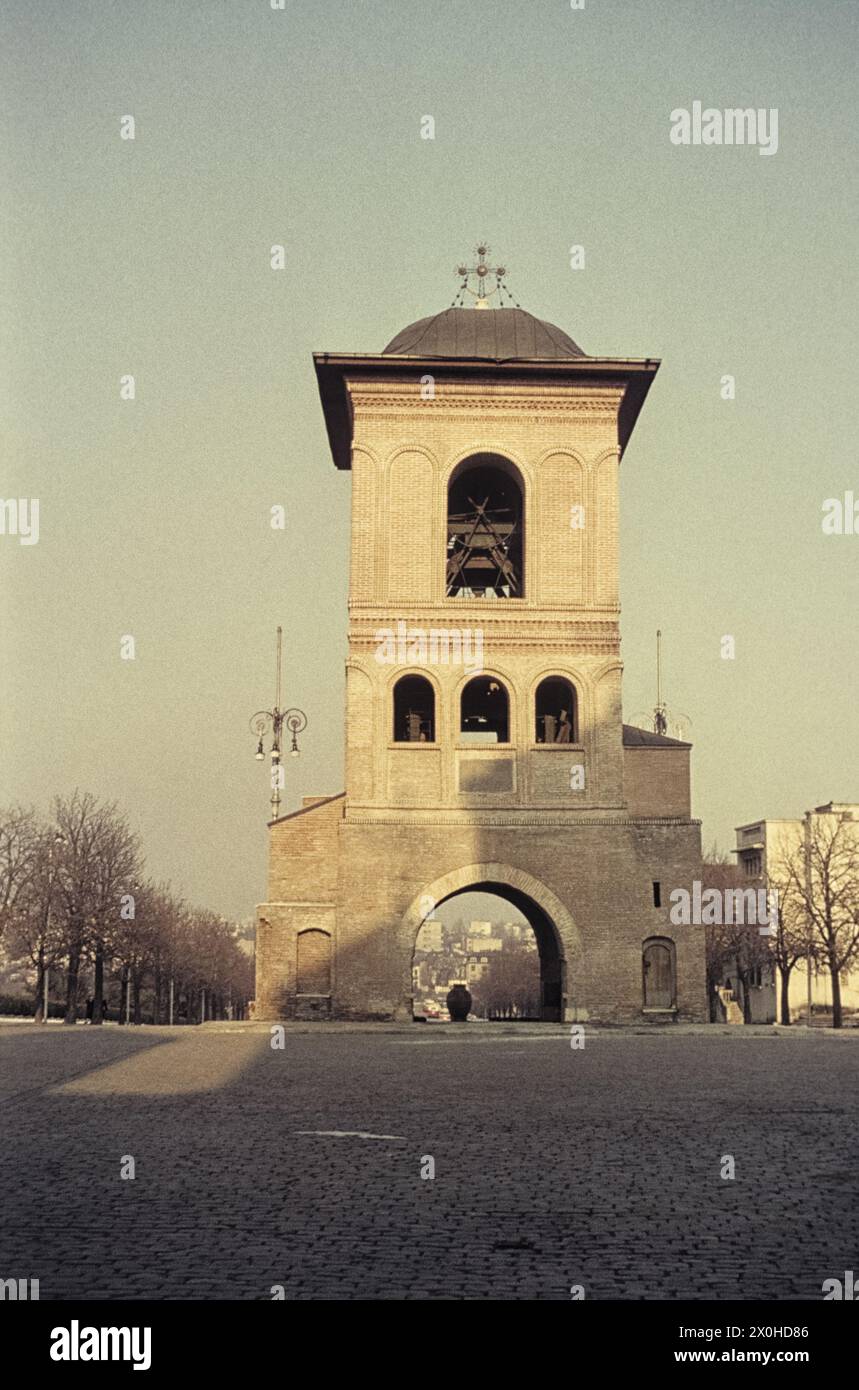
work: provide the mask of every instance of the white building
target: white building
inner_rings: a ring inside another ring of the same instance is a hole
[[[466,980],[469,985],[482,979],[487,973],[489,966],[488,957],[475,955],[469,958],[466,964]]]
[[[806,814],[805,818],[783,819],[761,819],[736,828],[738,866],[749,880],[762,879],[768,887],[778,884],[781,862],[786,855],[794,856],[804,843],[807,827],[811,827],[816,818],[833,817],[855,822],[859,833],[859,804],[829,802]],[[801,960],[791,972],[788,990],[791,1019],[804,1018],[807,1008],[808,980],[806,962]],[[824,1009],[831,1008],[832,1000],[831,976],[825,966],[812,970],[812,1006]],[[849,975],[841,974],[842,1006],[846,1009],[859,1009],[859,968]],[[776,999],[780,997],[780,972],[776,969],[773,983]]]
[[[502,950],[504,944],[503,939],[489,936],[481,937],[470,935],[467,939],[466,948],[469,953],[498,951]]]
[[[493,933],[493,923],[489,921],[471,921],[468,930],[469,937],[490,937]]]
[[[426,952],[441,953],[444,949],[444,931],[442,922],[437,919],[427,919],[421,926],[417,942],[417,949]]]

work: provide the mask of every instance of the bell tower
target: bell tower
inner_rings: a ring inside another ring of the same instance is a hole
[[[588,356],[565,332],[513,303],[503,267],[490,265],[488,246],[479,246],[474,265],[459,266],[460,291],[451,308],[408,325],[378,354],[316,353],[314,360],[333,459],[352,481],[345,734],[345,792],[273,821],[269,894],[258,939],[258,1007],[264,1016],[411,1017],[411,956],[420,922],[448,895],[491,884],[524,910],[538,935],[546,1019],[637,1017],[648,1008],[642,993],[642,943],[668,938],[658,885],[691,874],[700,863],[700,833],[689,807],[689,745],[622,724],[617,487],[621,461],[659,362]],[[670,1016],[703,1016],[703,945],[670,942],[672,979],[660,1006]],[[312,1001],[299,987],[302,938],[316,931],[330,942],[329,988]],[[678,963],[695,959],[684,997],[680,1002]]]
[[[487,278],[492,273],[502,294],[504,269],[490,270],[479,247],[477,268],[460,267],[465,279],[478,277],[475,308],[455,307],[405,328],[378,357],[317,355],[316,365],[335,462],[353,473],[347,688],[347,807],[371,816],[409,809],[531,808],[537,813],[624,806],[618,582],[618,472],[622,453],[659,363],[587,357],[565,333],[516,307],[488,309]]]

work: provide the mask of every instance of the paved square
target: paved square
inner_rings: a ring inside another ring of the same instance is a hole
[[[0,1025],[2,1127],[0,1277],[39,1278],[42,1298],[268,1299],[277,1283],[289,1298],[569,1299],[570,1285],[582,1284],[588,1298],[820,1298],[823,1279],[859,1269],[859,1035],[772,1029],[587,1030],[584,1050],[571,1050],[568,1029],[549,1026],[287,1026],[285,1050],[272,1050],[267,1026],[238,1024],[186,1029]],[[719,1176],[725,1154],[736,1160],[736,1180]],[[121,1159],[135,1158],[135,1180],[120,1179]],[[420,1178],[424,1155],[435,1160],[435,1178]]]

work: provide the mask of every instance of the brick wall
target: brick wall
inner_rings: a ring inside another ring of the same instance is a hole
[[[690,785],[690,750],[678,747],[624,747],[624,783],[627,805],[631,814],[646,815],[668,815],[689,816],[691,812]]]
[[[259,951],[258,1016],[289,1016],[272,979],[288,992],[296,932],[313,925],[327,924],[336,946],[333,1016],[347,1018],[406,1018],[410,1013],[412,956],[419,923],[408,918],[409,908],[424,895],[434,896],[440,880],[474,865],[485,867],[463,881],[462,887],[486,885],[501,871],[510,882],[533,884],[532,899],[539,906],[549,904],[566,964],[567,1017],[626,1023],[642,1017],[642,945],[651,936],[667,936],[676,943],[679,1018],[706,1021],[702,929],[674,927],[669,920],[669,892],[700,877],[700,831],[693,822],[606,819],[591,824],[495,825],[333,822],[338,843],[339,880],[334,908],[266,903],[259,912],[270,924],[272,945]],[[331,854],[331,812],[328,825],[318,826],[317,854],[320,875]],[[662,908],[653,907],[653,881],[662,884]],[[289,854],[288,836],[282,836],[280,853]],[[308,830],[301,831],[306,853]],[[322,808],[307,814],[319,819]]]

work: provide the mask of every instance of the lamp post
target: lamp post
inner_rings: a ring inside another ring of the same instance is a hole
[[[804,859],[807,939],[806,974],[807,996],[807,1027],[812,1027],[812,957],[813,923],[811,905],[813,888],[812,881],[811,837],[812,829],[812,817],[810,811],[806,811],[804,819]]]
[[[282,748],[282,733],[284,724],[290,733],[290,755],[297,758],[300,752],[296,736],[307,727],[307,718],[303,711],[297,708],[281,709],[282,628],[278,625],[277,636],[276,699],[272,710],[257,712],[250,721],[251,732],[259,738],[255,756],[258,761],[265,758],[264,737],[270,728],[272,737],[271,748],[271,820],[278,818],[281,799],[280,792],[283,785],[283,772],[281,764]]]
[[[120,986],[119,1022],[122,1023],[123,1009],[125,1016],[125,1025],[130,1027],[131,1013],[132,963],[135,958],[135,949],[136,943],[134,937],[135,928],[132,924],[129,933],[128,952],[127,959],[123,964],[123,975]],[[133,912],[130,921],[136,924],[137,900],[143,884],[134,878],[129,885],[133,900]]]
[[[50,966],[47,954],[49,948],[51,912],[54,886],[56,875],[53,865],[55,850],[65,844],[65,836],[58,831],[54,836],[48,851],[49,870],[48,877],[48,891],[45,915],[43,954],[43,997],[41,1022],[46,1024],[48,1020],[49,1008],[49,988]]]

